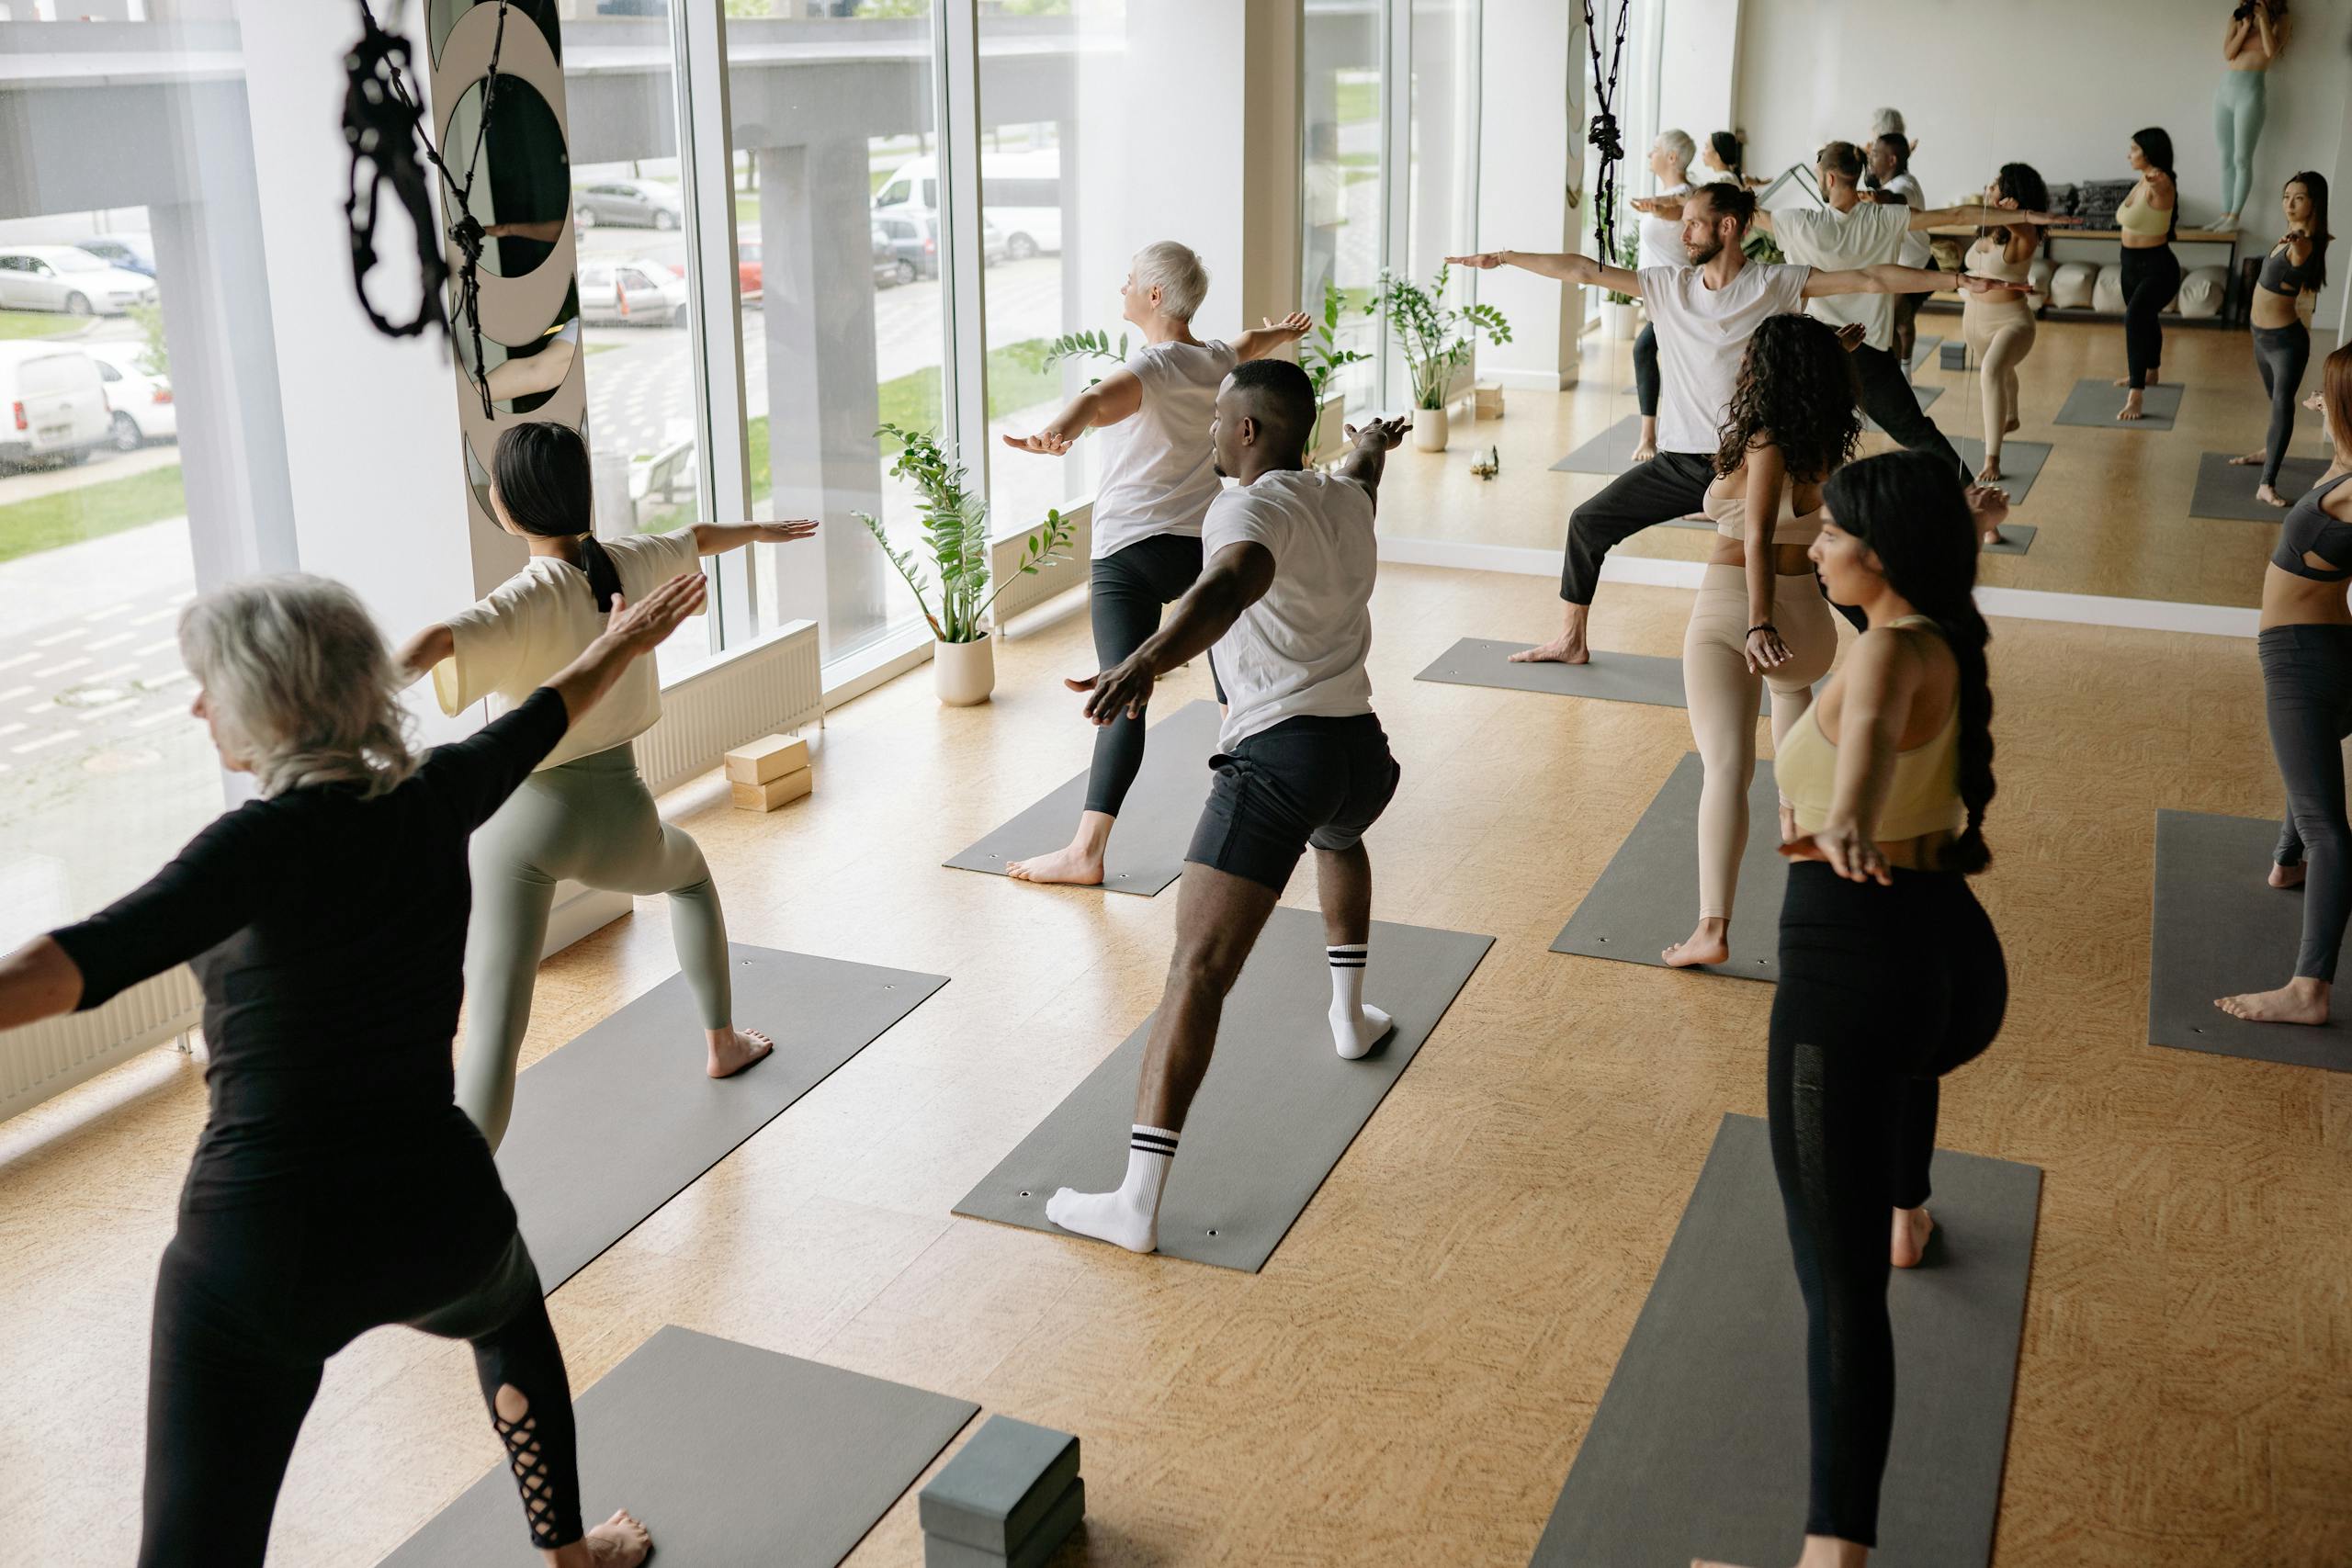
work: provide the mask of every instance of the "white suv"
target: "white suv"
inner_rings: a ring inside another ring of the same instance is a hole
[[[114,265],[75,246],[36,245],[0,248],[0,308],[62,311],[76,315],[123,315],[131,304],[154,302],[157,291],[153,280]]]

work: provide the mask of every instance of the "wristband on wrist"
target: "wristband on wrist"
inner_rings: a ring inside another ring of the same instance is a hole
[[[1778,630],[1777,626],[1770,622],[1755,624],[1747,629],[1747,635],[1751,636],[1759,631],[1770,631],[1777,634]]]

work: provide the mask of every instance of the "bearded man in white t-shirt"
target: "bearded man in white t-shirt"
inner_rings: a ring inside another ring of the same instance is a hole
[[[1359,1060],[1391,1031],[1389,1017],[1362,1001],[1371,917],[1371,867],[1362,839],[1393,797],[1400,773],[1371,704],[1369,602],[1376,577],[1375,497],[1385,457],[1409,426],[1396,419],[1352,431],[1352,450],[1330,474],[1306,468],[1304,448],[1316,419],[1316,397],[1304,371],[1288,360],[1243,363],[1223,381],[1212,432],[1218,474],[1238,481],[1212,501],[1202,525],[1203,572],[1158,631],[1127,657],[1077,686],[1091,693],[1085,715],[1098,726],[1142,710],[1159,677],[1207,649],[1228,697],[1209,797],[1185,860],[1175,950],[1141,1070],[1125,1180],[1113,1192],[1057,1191],[1046,1210],[1056,1225],[1143,1253],[1156,1250],[1159,1204],[1188,1110],[1209,1067],[1224,1002],[1299,859],[1314,849],[1332,987],[1329,1021],[1338,1056]]]

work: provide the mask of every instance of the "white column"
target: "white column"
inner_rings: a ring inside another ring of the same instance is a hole
[[[1487,0],[1482,32],[1481,141],[1477,232],[1458,242],[1467,248],[1557,252],[1580,248],[1579,229],[1586,226],[1581,194],[1587,62],[1581,17],[1559,0]],[[1585,291],[1517,269],[1498,269],[1478,278],[1478,299],[1499,309],[1512,325],[1510,344],[1480,346],[1479,376],[1510,386],[1556,389],[1576,384]]]

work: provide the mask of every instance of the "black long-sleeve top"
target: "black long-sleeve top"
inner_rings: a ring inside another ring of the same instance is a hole
[[[311,1169],[355,1145],[455,1115],[451,1050],[463,988],[462,964],[470,901],[467,840],[561,739],[569,725],[561,697],[547,687],[466,739],[430,750],[410,779],[373,799],[344,784],[300,787],[222,814],[147,883],[88,919],[51,933],[82,974],[84,1010],[180,962],[190,962],[203,988],[210,1112],[183,1200],[192,1208],[221,1206]]]

